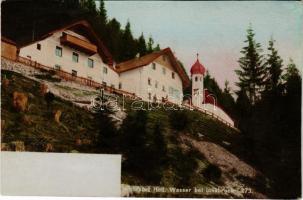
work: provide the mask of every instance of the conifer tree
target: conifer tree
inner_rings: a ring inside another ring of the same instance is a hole
[[[108,41],[109,45],[107,45],[113,55],[115,59],[119,61],[120,56],[122,53],[122,40],[122,35],[121,26],[119,22],[114,18],[110,20],[107,25]]]
[[[147,46],[147,50],[149,53],[153,52],[153,49],[154,41],[151,36],[150,36],[148,40]]]
[[[122,37],[122,42],[123,44],[121,48],[122,48],[123,55],[121,55],[121,60],[126,60],[130,59],[134,57],[136,53],[135,41],[132,34],[131,30],[131,26],[129,21],[128,21],[123,32]]]
[[[100,20],[102,24],[106,24],[107,22],[107,12],[105,8],[104,0],[100,0],[99,12],[98,12],[100,19]]]
[[[267,73],[265,83],[265,92],[269,92],[271,91],[276,93],[281,82],[282,64],[283,60],[281,58],[278,54],[278,51],[275,49],[274,44],[275,40],[271,39],[269,42],[269,48],[268,46],[269,54],[266,56],[268,57],[266,63],[266,71]]]
[[[287,64],[286,72],[282,77],[282,78],[285,83],[285,88],[288,95],[292,95],[299,96],[301,97],[300,92],[301,94],[301,75],[296,65],[291,58],[288,65]]]
[[[93,0],[83,0],[81,4],[82,4],[82,6],[86,9],[94,16],[96,16],[97,13],[95,1]]]
[[[226,80],[224,84],[225,88],[224,89],[224,93],[229,94],[230,94],[231,89],[229,85],[229,81]]]
[[[156,47],[155,46],[153,50],[156,51],[160,51],[161,49],[159,44],[157,44]]]
[[[251,104],[254,104],[261,89],[263,89],[264,83],[264,78],[265,68],[263,58],[261,54],[262,51],[260,43],[256,42],[254,37],[255,35],[251,26],[247,30],[247,40],[244,42],[248,44],[240,51],[243,55],[238,61],[240,66],[240,70],[234,70],[239,77],[239,81],[236,85],[242,90],[248,93],[249,99]]]
[[[147,48],[145,39],[143,33],[142,33],[138,40],[138,53],[140,53],[140,56],[145,55],[147,52]]]

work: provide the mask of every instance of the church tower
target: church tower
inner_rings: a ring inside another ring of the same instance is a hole
[[[198,59],[199,54],[197,54],[197,59],[195,63],[192,66],[190,70],[191,74],[192,84],[192,104],[193,106],[202,107],[202,103],[204,99],[204,93],[203,95],[204,89],[204,79],[205,69],[203,65],[199,62],[199,57]]]

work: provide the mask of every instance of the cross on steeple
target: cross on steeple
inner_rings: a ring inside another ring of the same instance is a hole
[[[199,56],[199,53],[195,54],[197,55],[197,60]]]

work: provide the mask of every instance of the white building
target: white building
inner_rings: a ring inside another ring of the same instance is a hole
[[[182,103],[183,93],[183,87],[189,85],[189,79],[185,71],[180,65],[169,48],[121,63],[114,67],[112,58],[110,54],[98,37],[88,22],[84,21],[78,21],[47,33],[47,34],[32,42],[24,45],[18,48],[18,56],[26,58],[46,66],[61,70],[69,73],[76,77],[80,77],[92,80],[98,83],[128,92],[132,93],[146,101],[160,101],[167,100],[174,103]]]
[[[69,77],[80,77],[86,80],[91,80],[101,85],[117,89],[116,91],[133,94],[145,101],[160,102],[170,102],[180,104],[183,102],[183,89],[189,86],[190,81],[185,71],[173,54],[170,48],[168,48],[126,61],[113,66],[113,60],[109,52],[87,21],[82,20],[61,27],[55,30],[50,31],[46,34],[30,43],[14,48],[7,46],[12,43],[2,39],[2,43],[7,45],[2,48],[4,53],[8,54],[7,57],[14,59],[22,57],[46,66],[69,73]],[[208,111],[223,119],[233,125],[233,121],[224,111],[216,101],[215,97],[207,92],[204,88],[203,82],[205,69],[198,59],[191,68],[192,88],[192,95],[191,99],[194,106]],[[17,55],[13,56],[13,51],[17,51]]]
[[[207,111],[212,113],[217,116],[234,126],[234,123],[232,119],[222,108],[217,101],[216,97],[212,94],[208,92],[208,90],[204,88],[204,75],[206,71],[205,67],[201,64],[198,58],[198,53],[197,55],[197,59],[190,69],[192,82],[192,105],[199,108]]]
[[[137,96],[141,97],[144,101],[167,101],[179,104],[181,104],[183,99],[183,88],[189,85],[189,79],[186,73],[183,68],[182,68],[173,54],[170,48],[167,48],[160,51],[154,52],[144,56],[135,58],[131,60],[118,64],[116,67],[117,72],[120,74],[120,81],[119,88],[126,91],[133,93]]]
[[[52,31],[31,43],[20,47],[19,50],[19,56],[30,59],[44,65],[70,73],[75,76],[90,79],[99,83],[107,84],[106,85],[118,88],[119,76],[114,69],[112,65],[112,59],[110,54],[91,27],[86,21],[78,21],[78,22],[67,25]]]

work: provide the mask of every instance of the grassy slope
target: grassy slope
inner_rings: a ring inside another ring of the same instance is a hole
[[[6,71],[2,71],[2,79],[5,75],[10,81],[8,88],[4,89],[2,86],[1,100],[2,104],[1,109],[1,117],[5,122],[4,129],[2,135],[2,142],[7,143],[18,140],[24,141],[27,151],[44,151],[46,143],[52,143],[56,152],[68,152],[80,148],[74,143],[77,138],[93,140],[97,131],[96,128],[96,122],[93,120],[94,116],[86,111],[58,98],[55,98],[52,109],[48,110],[44,98],[39,93],[40,84],[32,80],[23,77],[16,73]],[[29,97],[29,103],[28,110],[23,113],[16,112],[12,105],[12,93],[15,91],[27,93]],[[52,113],[56,109],[60,109],[62,112],[60,124],[56,123]],[[23,119],[25,116],[29,117],[32,122],[31,124],[23,123]]]
[[[45,147],[47,143],[52,143],[55,152],[70,152],[73,150],[80,152],[95,153],[101,151],[94,146],[94,140],[98,131],[98,124],[93,115],[86,111],[56,97],[55,99],[52,110],[58,109],[62,110],[61,123],[59,124],[55,122],[52,113],[47,108],[44,98],[39,93],[39,83],[24,77],[19,74],[2,70],[2,78],[5,76],[11,81],[7,89],[2,88],[1,98],[2,98],[1,114],[2,120],[5,120],[5,125],[2,131],[2,142],[7,143],[18,140],[24,141],[26,147],[26,151],[45,151]],[[176,185],[177,182],[181,183],[186,181],[189,186],[204,186],[217,185],[205,180],[201,172],[210,164],[201,153],[199,153],[189,145],[181,144],[179,134],[188,134],[192,139],[200,140],[199,135],[203,134],[203,140],[212,142],[224,147],[230,151],[236,153],[241,153],[241,138],[238,132],[215,120],[206,115],[196,111],[184,111],[188,119],[186,130],[178,131],[171,125],[169,118],[169,112],[159,108],[159,110],[148,112],[148,119],[147,130],[151,135],[155,122],[161,120],[164,130],[164,136],[167,144],[169,165],[163,171],[164,176],[161,181],[160,185],[169,186]],[[12,106],[12,93],[15,91],[24,92],[29,95],[29,109],[23,113],[15,112]],[[122,182],[128,184],[140,185],[149,184],[149,182],[133,174],[123,171],[122,174]],[[75,142],[77,138],[92,140],[92,145],[85,145],[77,146]],[[24,116],[28,116],[32,122],[30,125],[22,123]],[[131,101],[127,100],[126,107],[129,113]],[[191,198],[194,194],[188,194]],[[226,145],[227,141],[231,145]],[[187,196],[183,193],[182,197]],[[188,177],[185,181],[184,177]]]

